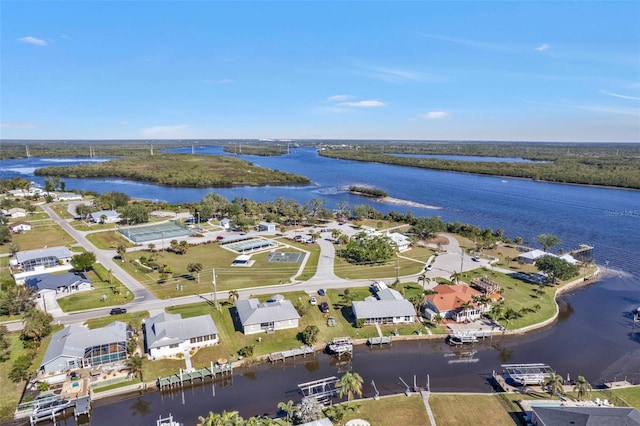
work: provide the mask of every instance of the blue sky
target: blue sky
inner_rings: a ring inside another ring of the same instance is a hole
[[[223,138],[493,140],[585,141],[640,141],[640,2],[534,1],[471,2],[295,1],[283,2],[161,1],[5,1],[0,2],[1,46],[0,138],[9,139],[218,139]]]

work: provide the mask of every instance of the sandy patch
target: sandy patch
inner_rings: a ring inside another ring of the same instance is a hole
[[[386,196],[388,197],[374,198],[375,201],[379,202],[414,207],[430,209],[440,209],[443,207],[428,205],[407,200],[398,199]]]

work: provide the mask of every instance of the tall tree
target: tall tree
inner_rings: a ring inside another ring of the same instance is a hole
[[[139,376],[140,380],[143,380],[142,373],[143,362],[143,358],[137,354],[128,358],[126,363],[130,370],[131,377]]]
[[[563,386],[563,379],[561,375],[560,375],[553,372],[547,376],[542,382],[543,387],[547,388],[552,397],[556,396],[556,395],[564,393]]]
[[[35,308],[31,308],[24,313],[23,320],[23,328],[21,334],[22,340],[27,341],[39,342],[51,332],[52,328],[51,323],[53,319],[52,315]]]
[[[234,305],[236,303],[240,296],[238,290],[231,290],[230,289],[228,298],[233,301]]]
[[[361,376],[357,373],[353,373],[347,372],[339,379],[335,386],[339,388],[339,397],[341,398],[347,395],[348,401],[351,401],[355,395],[362,396],[362,388],[363,380]]]
[[[70,262],[73,267],[76,271],[86,271],[92,268],[93,265],[96,261],[96,255],[92,252],[84,252],[73,256]]]
[[[561,243],[561,242],[560,238],[554,235],[550,234],[541,234],[537,236],[537,240],[542,246],[545,252],[552,248],[553,247]]]
[[[194,263],[189,263],[187,266],[187,270],[192,277],[195,272],[197,275],[197,281],[199,284],[200,280],[199,279],[200,273],[203,269],[203,267],[202,263],[196,262]]]

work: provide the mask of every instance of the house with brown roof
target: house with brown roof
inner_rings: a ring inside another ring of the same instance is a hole
[[[461,284],[455,285],[447,285],[441,284],[434,287],[435,294],[426,295],[427,308],[425,310],[425,316],[432,320],[438,315],[445,319],[451,319],[457,322],[463,322],[476,320],[480,318],[483,312],[482,307],[475,303],[473,299],[474,296],[481,296],[480,292],[466,285]]]
[[[32,227],[31,223],[23,221],[18,221],[8,225],[9,229],[14,233],[19,233],[29,231],[33,228]]]

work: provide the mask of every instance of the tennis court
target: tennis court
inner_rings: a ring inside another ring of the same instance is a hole
[[[300,263],[304,258],[305,254],[297,252],[272,252],[264,259],[268,262],[295,263]]]
[[[141,227],[136,227],[120,228],[119,232],[132,241],[136,243],[140,243],[145,242],[163,239],[173,239],[179,237],[190,236],[190,230],[182,227],[172,222],[165,223]]]

